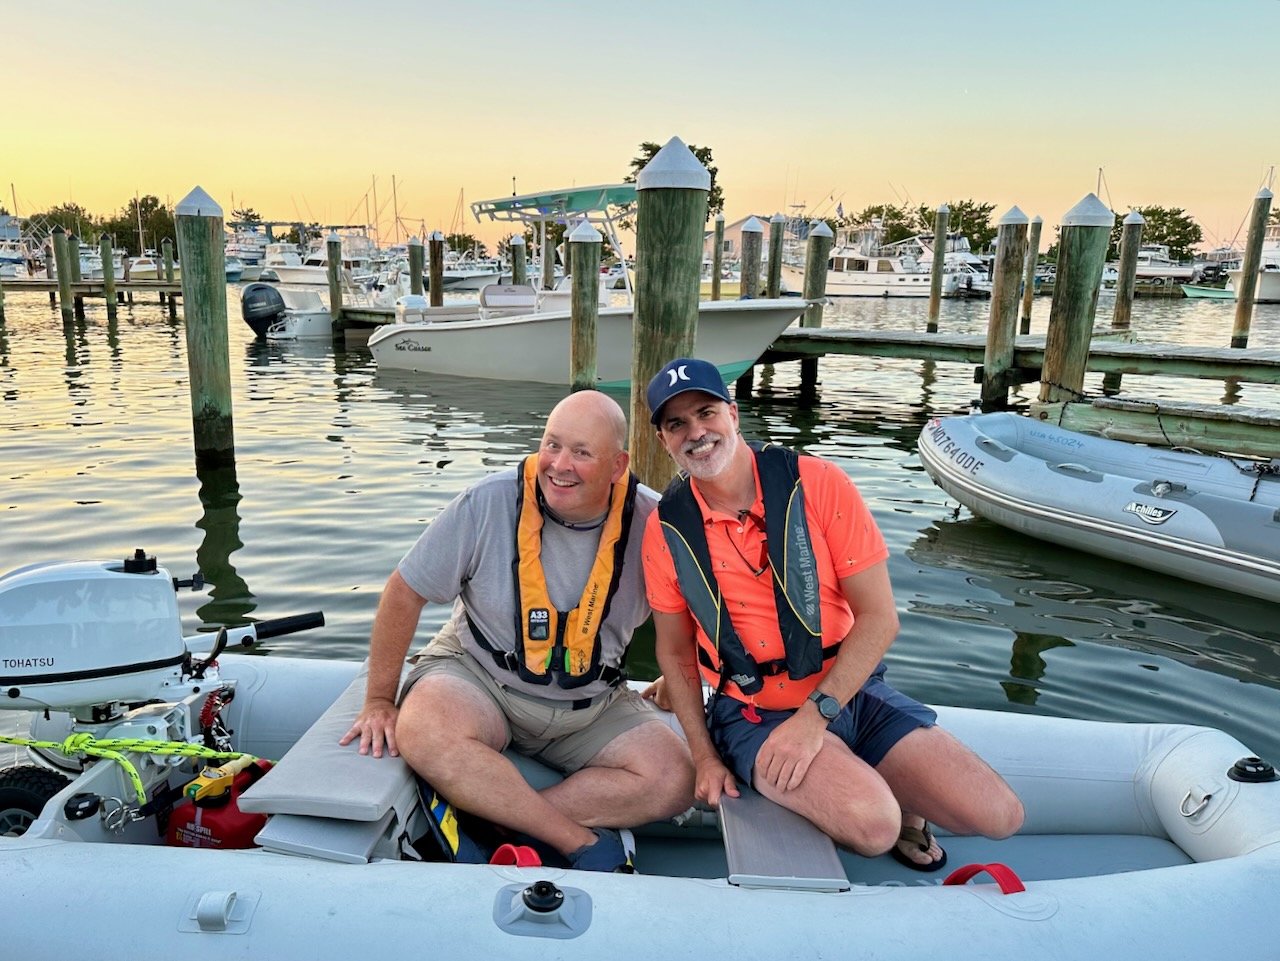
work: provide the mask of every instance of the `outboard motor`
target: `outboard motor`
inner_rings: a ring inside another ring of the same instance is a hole
[[[282,295],[273,285],[264,283],[251,283],[243,289],[241,303],[242,317],[259,339],[264,338],[269,327],[281,318],[286,308]]]

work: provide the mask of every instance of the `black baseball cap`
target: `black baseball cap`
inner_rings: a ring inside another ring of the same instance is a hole
[[[729,393],[717,368],[707,361],[689,358],[678,358],[666,364],[649,382],[646,395],[651,412],[651,423],[657,425],[662,406],[673,397],[691,391],[700,391],[732,403]]]

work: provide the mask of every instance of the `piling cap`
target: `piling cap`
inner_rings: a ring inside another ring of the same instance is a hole
[[[937,213],[942,214],[944,213],[949,214],[949,206],[943,202],[937,209]]]
[[[1027,216],[1015,205],[1001,217],[997,226],[1025,225],[1029,223]]]
[[[1115,214],[1101,202],[1094,193],[1090,193],[1074,207],[1065,214],[1059,225],[1063,227],[1113,227],[1115,222]]]
[[[742,225],[741,232],[763,233],[763,225],[756,217],[752,216]]]
[[[408,246],[422,246],[422,242],[420,238],[415,235],[408,240]]]
[[[602,236],[600,232],[590,224],[587,220],[583,220],[577,227],[573,229],[569,235],[569,241],[573,243],[598,243],[602,242]]]
[[[435,230],[428,236],[428,240],[432,242],[442,242],[446,239],[444,235],[440,230]]]
[[[197,186],[175,207],[175,213],[180,216],[215,217],[220,218],[224,215],[222,209],[201,187]]]
[[[1032,219],[1032,224],[1043,224],[1043,218],[1038,215]]]
[[[785,219],[783,215],[779,212],[774,214],[770,221],[771,224],[776,223],[785,223]]]
[[[824,220],[817,220],[812,223],[809,233],[810,237],[816,236],[823,237],[833,237],[834,235],[829,225]]]
[[[55,226],[51,232],[53,235],[61,234],[65,235],[66,231],[60,224]]]
[[[522,235],[513,235],[508,243],[512,246],[518,245],[521,246],[525,246],[526,242]]]
[[[341,243],[341,238],[332,230],[329,235],[327,235],[326,239],[326,243]]]
[[[637,190],[669,188],[680,189],[694,189],[710,192],[711,174],[678,137],[673,137],[638,174],[636,184]]]
[[[724,223],[725,217],[722,212],[716,215],[715,220],[718,223]]]
[[[1123,223],[1125,225],[1144,224],[1145,220],[1141,214],[1137,211],[1133,210],[1124,218]]]
[[[1265,188],[1260,189],[1258,193],[1255,197],[1255,199],[1270,199],[1274,196],[1269,189]]]

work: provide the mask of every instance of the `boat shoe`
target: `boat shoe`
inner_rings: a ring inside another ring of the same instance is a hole
[[[592,828],[598,839],[592,844],[581,848],[569,855],[569,866],[574,869],[610,873],[636,873],[633,862],[635,851],[634,837],[630,831],[605,828]]]

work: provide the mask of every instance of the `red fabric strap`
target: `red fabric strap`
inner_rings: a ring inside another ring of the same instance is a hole
[[[994,862],[989,864],[971,864],[957,869],[943,881],[943,885],[963,885],[980,873],[988,873],[998,884],[1002,893],[1006,895],[1025,891],[1025,886],[1014,871],[1005,864]]]

